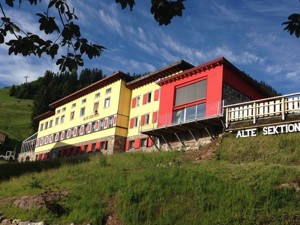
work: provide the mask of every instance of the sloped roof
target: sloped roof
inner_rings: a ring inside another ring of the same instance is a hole
[[[175,73],[189,69],[194,67],[193,65],[183,60],[182,60],[175,62],[175,63],[162,68],[151,73],[145,75],[134,80],[129,82],[126,84],[127,88],[132,89],[137,88],[149,83],[153,82],[171,75]]]

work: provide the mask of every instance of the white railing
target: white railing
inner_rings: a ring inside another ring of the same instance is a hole
[[[36,142],[37,137],[38,133],[36,133],[32,135],[26,139],[22,142],[21,153],[26,152],[33,152],[35,150]]]
[[[229,124],[232,122],[251,120],[256,123],[258,118],[265,118],[277,116],[281,116],[284,121],[287,114],[295,114],[300,113],[300,92],[297,93],[285,95],[269,98],[252,101],[224,106],[225,114],[226,121],[225,122],[226,127],[229,127]]]

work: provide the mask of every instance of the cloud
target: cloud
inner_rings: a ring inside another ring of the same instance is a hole
[[[225,46],[221,46],[214,49],[210,54],[214,56],[215,57],[219,57],[223,56],[233,63],[242,64],[254,64],[256,63],[263,64],[265,60],[264,58],[260,57],[253,53],[247,52],[249,51],[237,52],[233,52],[233,50]]]
[[[106,27],[111,30],[118,33],[121,36],[123,36],[123,33],[121,24],[118,19],[118,15],[119,13],[116,9],[116,4],[113,4],[103,9],[98,10],[98,16],[99,18]]]

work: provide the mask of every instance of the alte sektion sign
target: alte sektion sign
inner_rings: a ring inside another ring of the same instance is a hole
[[[300,123],[293,123],[291,124],[277,125],[267,126],[263,127],[262,130],[263,135],[274,135],[278,134],[289,133],[300,132]],[[257,136],[258,132],[258,128],[250,128],[252,129],[247,129],[239,130],[237,133],[236,138],[254,137]]]

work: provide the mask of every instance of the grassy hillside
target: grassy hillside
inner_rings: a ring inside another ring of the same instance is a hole
[[[217,149],[217,158],[211,161],[199,162],[188,159],[183,152],[170,152],[123,154],[108,156],[96,156],[89,158],[63,161],[38,162],[26,164],[10,164],[0,165],[0,177],[7,178],[0,183],[0,200],[6,197],[30,195],[49,192],[49,188],[59,193],[68,193],[61,201],[53,198],[54,202],[61,204],[58,210],[35,209],[27,210],[13,207],[11,201],[0,201],[0,211],[4,211],[6,216],[26,220],[46,220],[48,224],[69,224],[73,222],[77,224],[107,224],[108,218],[117,218],[118,224],[180,224],[215,225],[219,224],[238,225],[277,225],[288,224],[293,225],[300,224],[299,202],[300,198],[300,169],[298,161],[300,156],[299,139],[296,134],[283,135],[242,139],[237,139],[232,135],[226,135]]]
[[[0,211],[5,213],[5,217],[36,221],[45,221],[49,224],[68,224],[72,222],[76,224],[112,224],[119,225],[140,224],[243,225],[295,225],[300,224],[299,202],[300,198],[300,139],[298,133],[273,136],[267,136],[259,135],[254,138],[235,139],[235,135],[228,134],[223,137],[216,149],[216,159],[209,161],[197,161],[181,152],[134,153],[120,154],[109,156],[98,155],[85,158],[71,158],[67,160],[58,160],[41,162],[0,164]],[[32,102],[28,100],[20,100],[8,96],[9,89],[0,89],[0,130],[8,135],[10,140],[21,141],[31,134],[30,123],[30,111]],[[16,202],[23,196],[39,197],[45,207],[39,208],[23,209],[15,206]]]
[[[7,135],[9,139],[9,143],[5,143],[14,148],[15,144],[20,142],[29,136],[32,132],[31,127],[31,123],[30,119],[31,115],[32,100],[28,100],[18,99],[14,97],[9,97],[9,88],[0,89],[0,131]]]

